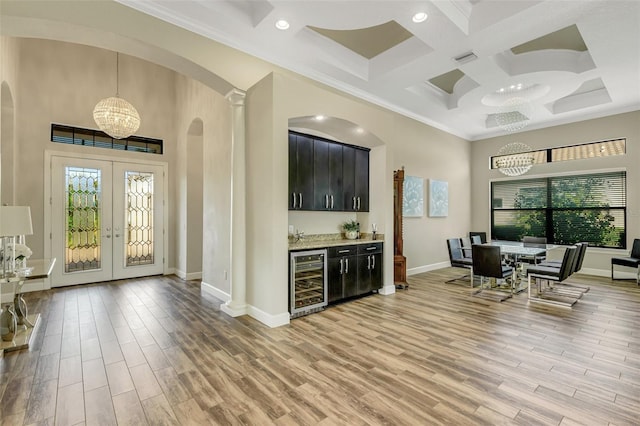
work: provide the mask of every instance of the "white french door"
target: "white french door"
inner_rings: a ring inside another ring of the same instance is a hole
[[[163,233],[164,178],[162,166],[128,163],[102,160],[52,156],[51,161],[52,186],[51,191],[51,254],[57,259],[51,281],[53,287],[159,274],[163,273],[164,242]]]

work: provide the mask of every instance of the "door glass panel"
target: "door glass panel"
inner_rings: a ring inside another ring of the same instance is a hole
[[[65,273],[101,269],[101,227],[100,223],[102,194],[101,170],[91,168],[65,167],[66,197],[66,214],[65,233],[66,237],[65,250]]]
[[[126,266],[149,265],[154,263],[153,220],[153,173],[127,171],[125,174],[125,186],[127,204],[126,211]]]

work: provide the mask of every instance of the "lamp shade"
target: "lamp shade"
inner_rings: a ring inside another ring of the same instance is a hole
[[[0,237],[23,235],[29,235],[33,234],[30,210],[30,206],[0,206]]]

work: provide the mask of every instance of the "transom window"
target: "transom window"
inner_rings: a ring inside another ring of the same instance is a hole
[[[122,139],[115,139],[101,131],[97,130],[79,128],[51,123],[51,141],[58,143],[87,146],[110,149],[159,154],[163,154],[163,140],[134,136]]]
[[[613,172],[491,182],[492,207],[491,212],[491,236],[496,239],[520,241],[524,235],[546,237],[549,243],[562,244],[572,244],[578,242],[589,242],[590,246],[617,248],[626,248],[626,171]]]
[[[540,164],[554,162],[575,160],[622,155],[626,154],[626,139],[621,138],[619,139],[596,142],[553,148],[531,151],[529,153],[532,159],[532,164]],[[495,156],[491,157],[491,169],[498,169],[498,163],[502,160],[519,154],[507,154],[509,155]]]

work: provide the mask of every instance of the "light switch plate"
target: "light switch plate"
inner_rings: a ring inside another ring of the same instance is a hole
[[[288,233],[290,234],[294,234],[294,227],[293,225],[289,225],[288,228]]]

